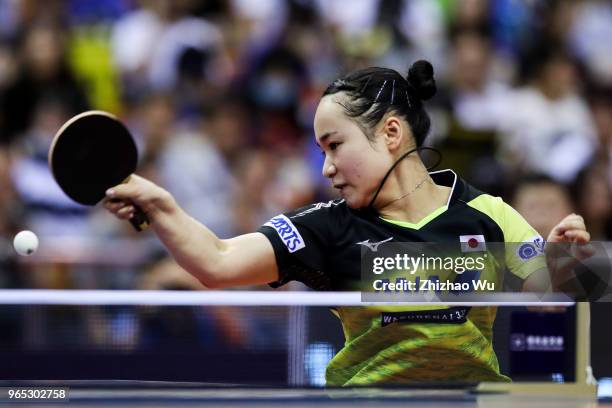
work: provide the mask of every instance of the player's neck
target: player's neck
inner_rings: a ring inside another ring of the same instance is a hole
[[[431,178],[420,159],[407,160],[397,167],[389,178],[385,187],[377,200],[380,206],[378,211],[382,218],[413,223],[417,223],[447,203],[451,189],[448,187],[436,185]]]

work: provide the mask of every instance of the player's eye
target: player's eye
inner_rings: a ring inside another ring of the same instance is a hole
[[[337,142],[332,142],[330,143],[329,144],[329,149],[333,151],[337,149],[337,147],[341,144]]]

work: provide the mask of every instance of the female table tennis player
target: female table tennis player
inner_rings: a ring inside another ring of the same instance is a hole
[[[436,93],[432,64],[418,60],[410,68],[406,78],[394,70],[374,67],[359,70],[334,81],[321,98],[314,119],[316,141],[325,156],[323,172],[343,198],[325,203],[318,203],[274,217],[256,232],[223,240],[185,213],[166,190],[139,176],[108,191],[104,206],[122,220],[132,217],[135,203],[148,215],[153,230],[171,253],[178,264],[210,288],[267,283],[275,287],[296,279],[317,290],[343,290],[351,280],[360,279],[360,254],[363,245],[384,242],[460,242],[461,237],[471,237],[477,246],[487,242],[523,242],[532,250],[507,253],[504,260],[511,272],[523,280],[525,290],[539,290],[538,274],[545,262],[541,237],[518,213],[500,199],[476,190],[450,170],[429,173],[418,154],[430,127],[430,120],[423,103]],[[496,309],[489,307],[460,308],[433,305],[425,308],[393,308],[339,307],[336,312],[342,323],[346,339],[345,346],[329,363],[326,375],[328,385],[338,386],[419,381],[504,381],[492,345],[492,326]],[[561,221],[549,235],[548,242],[588,242],[590,238],[581,216],[572,214]],[[399,321],[387,325],[383,320],[391,309]]]

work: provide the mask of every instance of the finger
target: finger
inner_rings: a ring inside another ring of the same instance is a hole
[[[574,213],[565,217],[560,223],[560,224],[564,224],[566,222],[571,222],[569,223],[577,222],[584,225],[584,218],[580,215]]]
[[[573,224],[584,225],[584,220],[582,216],[576,214],[572,214],[564,218],[559,224],[560,225]]]
[[[123,212],[115,214],[117,217],[122,220],[127,220],[131,219],[134,215],[134,213],[132,212]]]
[[[117,214],[117,217],[122,220],[127,220],[131,219],[134,215],[133,213],[128,213],[121,215]]]
[[[128,200],[132,199],[138,195],[138,189],[136,180],[138,180],[141,178],[134,175],[132,175],[127,183],[123,183],[110,188],[106,192],[106,198],[110,200]]]
[[[575,213],[571,213],[571,214],[565,217],[565,219],[578,219],[584,221],[583,217],[580,215]]]
[[[105,192],[106,196],[107,199],[112,202],[115,202],[119,200],[125,199],[129,199],[131,198],[130,189],[126,189],[124,185],[119,185],[109,189]]]
[[[573,219],[567,220],[568,219],[561,221],[561,223],[557,225],[556,229],[559,234],[563,234],[565,232],[569,230],[586,230],[586,227],[583,220],[581,219]]]
[[[110,210],[117,210],[123,207],[126,203],[122,201],[110,200],[105,200],[103,204],[105,208],[109,209]]]
[[[573,229],[564,232],[564,237],[571,241],[572,242],[584,243],[588,243],[590,240],[590,234],[588,231],[580,229]]]
[[[123,208],[128,205],[128,204],[122,201],[107,201],[104,203],[104,207],[109,211],[113,213],[116,213]]]
[[[117,211],[117,215],[122,218],[127,218],[135,211],[134,206],[130,205],[126,205],[126,206]]]

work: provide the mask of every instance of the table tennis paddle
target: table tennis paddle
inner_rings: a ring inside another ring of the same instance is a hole
[[[48,156],[49,166],[56,181],[69,198],[81,204],[93,206],[105,198],[105,193],[108,188],[127,182],[136,169],[138,160],[138,153],[136,145],[128,129],[112,114],[102,111],[86,111],[73,117],[62,126],[53,139]],[[140,231],[148,227],[149,223],[145,213],[138,206],[130,221],[136,230]]]

